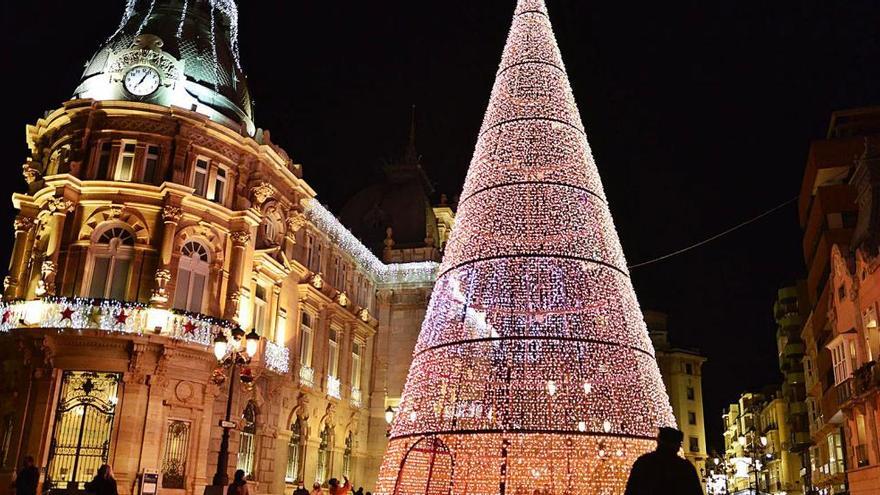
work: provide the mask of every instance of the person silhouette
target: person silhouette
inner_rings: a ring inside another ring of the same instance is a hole
[[[640,456],[634,463],[626,486],[625,495],[702,495],[703,493],[698,476],[695,469],[689,462],[678,455],[683,439],[683,433],[676,428],[661,427],[657,437],[657,447],[655,451]]]

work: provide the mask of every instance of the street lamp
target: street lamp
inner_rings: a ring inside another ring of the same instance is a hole
[[[388,406],[384,412],[384,416],[387,423],[387,424],[391,424],[394,418],[394,411],[392,407]]]
[[[217,463],[217,468],[212,480],[212,485],[206,486],[205,495],[221,495],[229,483],[228,470],[229,444],[229,431],[236,425],[231,419],[234,389],[235,382],[234,377],[239,367],[249,364],[258,351],[260,336],[252,329],[246,336],[241,327],[237,326],[230,331],[231,343],[223,331],[219,331],[213,341],[213,351],[218,363],[214,373],[215,383],[221,384],[226,378],[221,371],[225,368],[229,369],[229,386],[227,399],[225,419],[219,423],[223,430]],[[239,372],[239,380],[246,385],[252,383],[253,378],[247,369],[243,369],[249,373]],[[244,345],[242,349],[242,339],[244,339]]]

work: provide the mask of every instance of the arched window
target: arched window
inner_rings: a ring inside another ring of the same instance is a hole
[[[326,423],[320,435],[320,442],[318,451],[317,466],[315,482],[323,484],[328,479],[330,451],[331,431],[329,426]]]
[[[237,463],[237,469],[243,470],[247,477],[251,477],[253,473],[255,461],[255,444],[256,422],[256,405],[250,400],[244,410],[242,417],[244,421],[244,425],[240,434],[240,439]]]
[[[289,483],[295,483],[300,480],[300,466],[302,458],[302,427],[300,418],[296,418],[290,427],[291,431],[291,436],[288,445],[288,455],[285,481]]]
[[[91,248],[91,264],[89,290],[89,296],[95,298],[124,299],[130,272],[130,266],[133,253],[134,235],[123,227],[115,226],[107,229],[98,235]]]
[[[178,265],[177,280],[173,307],[192,312],[202,312],[210,267],[208,251],[204,245],[195,241],[188,241],[182,247]]]
[[[271,209],[264,214],[262,222],[263,243],[267,246],[276,246],[280,244],[281,236],[283,234],[282,219],[281,214],[275,209]]]
[[[345,445],[343,453],[343,462],[342,471],[343,475],[347,478],[351,478],[351,471],[352,451],[353,443],[352,434],[353,433],[349,432],[345,440]]]

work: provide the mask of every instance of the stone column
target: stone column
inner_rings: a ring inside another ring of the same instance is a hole
[[[67,216],[72,210],[74,205],[71,201],[64,198],[52,198],[46,205],[50,215],[47,225],[49,236],[46,247],[45,256],[40,267],[41,276],[35,294],[41,297],[45,295],[55,295],[55,280],[64,227]]]
[[[21,279],[25,271],[25,255],[31,234],[36,226],[36,222],[34,218],[28,216],[18,215],[14,222],[15,237],[13,251],[9,266],[8,276],[4,283],[5,287],[4,295],[8,299],[12,299],[20,297],[20,293]]]
[[[229,282],[226,305],[224,313],[224,318],[229,319],[238,319],[238,302],[240,298],[243,285],[244,270],[244,266],[246,254],[246,249],[251,240],[251,235],[249,231],[240,230],[231,232],[230,237],[233,244],[232,252],[230,262],[230,271]]]
[[[179,206],[165,205],[162,212],[163,225],[161,237],[162,241],[159,252],[159,268],[156,270],[155,277],[156,286],[151,296],[151,303],[158,307],[167,307],[168,297],[166,286],[171,277],[170,265],[172,258],[177,227],[182,215],[182,210]]]

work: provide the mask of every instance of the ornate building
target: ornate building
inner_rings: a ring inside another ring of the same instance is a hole
[[[77,489],[106,461],[115,468],[121,494],[133,493],[156,472],[163,493],[202,493],[217,471],[246,470],[256,493],[284,493],[295,485],[347,475],[357,484],[372,487],[386,443],[386,413],[396,406],[436,272],[437,253],[453,220],[449,206],[417,210],[433,249],[402,252],[392,243],[384,242],[384,258],[408,263],[387,263],[380,260],[315,199],[316,192],[302,179],[302,167],[255,125],[247,85],[238,56],[237,7],[232,0],[127,0],[121,24],[88,63],[74,97],[26,129],[30,155],[22,168],[28,189],[12,198],[17,209],[15,243],[0,309],[0,356],[4,370],[0,396],[0,492],[7,490],[13,471],[25,455],[33,455],[43,471],[42,486],[56,490]],[[220,451],[229,450],[227,470],[217,470]]]

